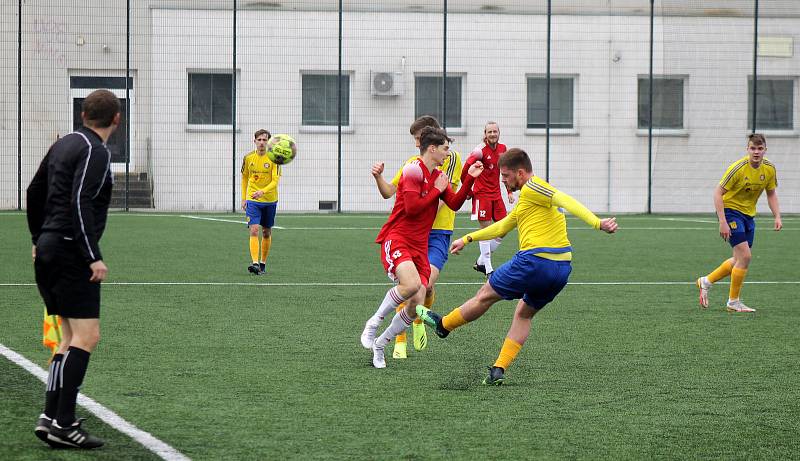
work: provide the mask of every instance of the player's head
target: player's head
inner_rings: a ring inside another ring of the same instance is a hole
[[[268,141],[271,137],[271,133],[267,130],[263,129],[258,129],[254,134],[254,142],[256,146],[259,153],[264,153],[266,150],[266,145]]]
[[[532,165],[529,156],[524,150],[517,148],[511,148],[499,158],[498,164],[502,180],[509,190],[514,191],[520,190],[523,185],[529,180],[532,173]]]
[[[494,146],[499,142],[499,136],[500,132],[498,122],[490,121],[486,123],[484,130],[484,142],[489,145]]]
[[[91,128],[106,128],[111,127],[115,128],[119,125],[121,117],[120,110],[120,102],[116,95],[108,90],[100,89],[92,92],[84,99],[81,110],[81,114],[84,125]]]
[[[420,147],[420,136],[422,129],[426,127],[441,128],[440,124],[436,118],[430,115],[423,115],[416,119],[411,125],[409,129],[410,134],[414,137],[415,141],[416,147]]]
[[[763,158],[763,156],[767,149],[766,144],[766,140],[764,135],[759,133],[753,133],[748,136],[747,150],[750,161],[754,163],[760,163]]]
[[[431,156],[437,165],[441,165],[449,152],[449,143],[453,141],[451,140],[444,129],[433,127],[424,127],[420,133],[420,154],[423,156]]]

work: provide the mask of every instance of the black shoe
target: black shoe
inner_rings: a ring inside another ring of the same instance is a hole
[[[501,385],[504,381],[504,369],[500,367],[492,366],[488,368],[489,372],[488,376],[481,382],[485,385],[493,385],[497,386]]]
[[[442,322],[442,317],[435,312],[423,306],[419,305],[416,308],[417,315],[422,319],[424,324],[434,329],[435,333],[441,338],[445,338],[449,335],[450,331],[444,328]]]
[[[49,445],[54,448],[62,448],[67,446],[62,444],[48,439],[52,424],[52,419],[43,414],[42,413],[37,421],[36,426],[34,432],[37,437],[41,440]]]
[[[252,264],[248,266],[248,271],[253,274],[256,275],[260,275],[261,273],[261,269],[259,264],[257,263],[252,263]]]
[[[36,426],[34,432],[37,437],[42,441],[47,442],[47,437],[50,432],[51,425],[52,423],[52,419],[47,417],[46,415],[42,414],[37,421]]]
[[[265,263],[259,263],[259,266],[261,274],[265,273]]]
[[[91,435],[80,426],[85,419],[80,418],[74,423],[64,428],[59,427],[55,421],[51,426],[48,436],[48,440],[54,442],[72,447],[86,449],[91,449],[100,447],[104,445],[104,441]]]
[[[487,275],[485,265],[478,264],[477,259],[475,263],[473,266],[472,266],[474,270],[481,273],[485,275]]]

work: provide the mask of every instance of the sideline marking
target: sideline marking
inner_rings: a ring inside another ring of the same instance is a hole
[[[131,424],[115,413],[94,400],[79,392],[78,403],[83,407],[113,428],[130,437],[163,459],[169,461],[189,461],[190,459],[169,445]],[[9,360],[27,371],[44,383],[47,381],[47,372],[40,367],[23,356],[0,343],[0,354],[4,356]]]
[[[302,286],[307,287],[330,286],[391,286],[392,282],[385,282],[284,282],[267,282],[263,283],[243,282],[103,282],[103,286],[234,286],[260,286],[289,287]],[[610,281],[608,282],[568,282],[568,285],[579,286],[652,286],[679,285],[695,285],[696,281],[649,281]],[[792,285],[800,284],[800,281],[746,281],[750,284],[779,285],[783,284]],[[486,282],[477,281],[475,282],[437,282],[437,285],[482,285]],[[0,287],[35,287],[36,283],[0,283]],[[731,282],[717,282],[716,284],[728,284]]]

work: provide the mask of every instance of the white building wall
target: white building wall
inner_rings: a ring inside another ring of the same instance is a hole
[[[163,210],[228,210],[239,201],[238,161],[252,148],[252,133],[260,127],[293,135],[300,143],[300,157],[284,169],[279,206],[284,211],[316,211],[321,200],[337,200],[337,137],[334,129],[326,133],[301,131],[301,71],[337,71],[338,12],[239,10],[237,39],[238,99],[237,165],[232,164],[230,132],[187,130],[187,69],[229,69],[232,64],[231,10],[162,9],[141,4],[132,11],[132,65],[136,100],[132,153],[136,171],[153,173],[156,208]],[[551,132],[550,181],[598,211],[641,212],[647,209],[647,138],[637,127],[637,76],[648,74],[648,16],[557,15],[553,17],[552,74],[576,76],[575,129],[569,133]],[[711,212],[711,192],[726,166],[742,154],[747,130],[747,77],[752,74],[752,17],[656,17],[655,73],[685,76],[685,133],[653,139],[653,212]],[[407,129],[414,116],[414,74],[438,74],[442,67],[442,27],[440,14],[406,12],[347,12],[344,25],[343,68],[351,76],[350,115],[352,127],[342,134],[342,209],[348,211],[384,211],[391,205],[378,196],[369,169],[373,161],[385,161],[388,178],[414,150]],[[52,1],[25,4],[23,22],[23,146],[22,183],[26,186],[50,143],[70,130],[69,75],[125,75],[125,3],[117,1],[66,7]],[[465,154],[481,140],[484,123],[490,119],[500,122],[502,141],[532,153],[536,174],[545,175],[544,135],[526,128],[526,74],[545,74],[546,17],[539,15],[487,14],[451,14],[448,18],[448,74],[464,76],[463,128],[450,130],[457,148]],[[16,208],[16,15],[2,15],[0,120],[0,208]],[[798,129],[791,133],[768,133],[769,157],[779,167],[781,205],[785,212],[800,212]],[[759,58],[759,76],[795,76],[794,125],[799,126],[800,27],[797,18],[763,17],[758,28],[762,34],[794,37],[792,58]],[[404,95],[395,97],[375,97],[370,94],[370,71],[404,71]],[[61,32],[47,34],[47,26]],[[765,199],[758,210],[767,211]]]
[[[552,133],[550,155],[551,182],[598,211],[641,212],[647,209],[647,133],[637,129],[637,76],[648,74],[648,18],[644,16],[557,16],[553,18],[552,74],[576,75],[575,133]],[[685,75],[685,131],[676,136],[657,136],[653,143],[653,212],[710,212],[712,190],[727,165],[742,155],[747,128],[747,78],[752,72],[752,21],[748,18],[712,18],[670,17],[656,20],[655,74]],[[337,200],[336,133],[301,132],[301,71],[337,71],[337,12],[241,11],[238,18],[239,117],[238,158],[252,148],[252,132],[259,127],[294,135],[301,146],[298,159],[284,169],[279,207],[284,210],[314,211],[320,200]],[[441,17],[431,14],[350,12],[344,17],[343,70],[351,76],[350,113],[352,128],[343,134],[342,209],[349,211],[385,210],[388,204],[377,195],[369,170],[371,163],[383,160],[389,177],[413,151],[407,128],[414,116],[414,74],[441,72]],[[231,67],[230,11],[157,10],[153,11],[153,42],[159,44],[152,56],[154,100],[175,102],[153,111],[154,141],[157,208],[167,209],[230,209],[230,133],[194,133],[186,131],[186,69]],[[448,75],[464,75],[463,128],[451,130],[458,149],[466,153],[481,140],[483,125],[489,119],[500,122],[502,142],[524,148],[533,156],[536,173],[545,176],[544,136],[526,129],[526,74],[545,73],[545,16],[454,14],[448,20]],[[797,210],[797,137],[769,137],[769,158],[778,165],[786,211]],[[370,71],[404,71],[406,89],[401,97],[370,96]],[[760,75],[797,75],[800,59],[760,59]],[[798,35],[796,19],[762,19],[774,31],[787,35]],[[195,174],[184,177],[173,172],[191,157]]]

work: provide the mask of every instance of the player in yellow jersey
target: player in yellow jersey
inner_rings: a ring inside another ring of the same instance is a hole
[[[265,272],[266,262],[271,246],[271,229],[274,224],[278,198],[278,186],[281,175],[281,170],[280,166],[272,162],[266,154],[266,145],[271,136],[268,130],[259,129],[254,135],[255,150],[249,153],[244,157],[241,170],[242,176],[242,200],[241,207],[246,213],[249,236],[249,249],[252,263],[247,267],[249,272],[259,276]],[[259,230],[261,230],[262,237],[259,247]]]
[[[700,293],[699,298],[701,307],[708,308],[708,291],[714,283],[727,276],[732,276],[726,308],[729,312],[756,312],[741,302],[739,296],[752,257],[751,250],[754,240],[756,204],[762,192],[766,190],[768,205],[774,217],[774,231],[781,230],[782,224],[777,193],[777,179],[775,165],[764,157],[767,148],[765,137],[761,134],[752,134],[748,136],[747,155],[729,166],[714,192],[714,204],[719,223],[719,235],[733,247],[733,256],[723,261],[721,265],[706,276],[698,278],[696,282]]]
[[[448,258],[448,249],[454,226],[455,212],[441,202],[429,236],[428,245],[428,257],[431,269],[431,273],[426,291],[425,306],[431,307],[435,299],[435,284]],[[372,174],[376,181],[377,186],[383,198],[387,199],[395,195],[401,177],[402,167],[396,174],[391,182],[386,182],[382,175],[385,165],[381,162],[373,165]],[[443,164],[439,169],[447,175],[450,181],[450,187],[455,192],[459,187],[462,165],[460,156],[457,151],[451,149]],[[425,115],[418,118],[411,124],[409,131],[415,140],[416,147],[419,148],[419,137],[423,128],[428,127],[441,128],[439,123],[433,116]],[[416,350],[424,350],[427,345],[427,338],[425,328],[420,319],[416,319],[413,324],[414,344]],[[398,359],[407,358],[407,340],[405,331],[396,337],[396,341],[393,351],[393,358]],[[410,157],[403,166],[418,158],[419,153]],[[404,308],[403,303],[397,308],[398,312]]]
[[[455,329],[479,318],[494,304],[501,299],[519,299],[512,322],[497,360],[482,383],[499,386],[504,380],[504,372],[515,358],[528,337],[533,316],[554,299],[566,284],[571,271],[571,244],[567,237],[566,218],[559,208],[563,208],[595,228],[612,234],[618,229],[615,218],[600,219],[572,197],[558,190],[533,174],[530,159],[525,151],[514,147],[500,157],[499,167],[502,180],[510,192],[521,190],[517,204],[509,215],[494,224],[469,234],[453,242],[450,253],[458,254],[469,242],[487,240],[503,236],[516,227],[519,232],[519,250],[512,259],[493,272],[475,296],[443,317],[424,307],[417,307],[418,315],[443,338]]]

